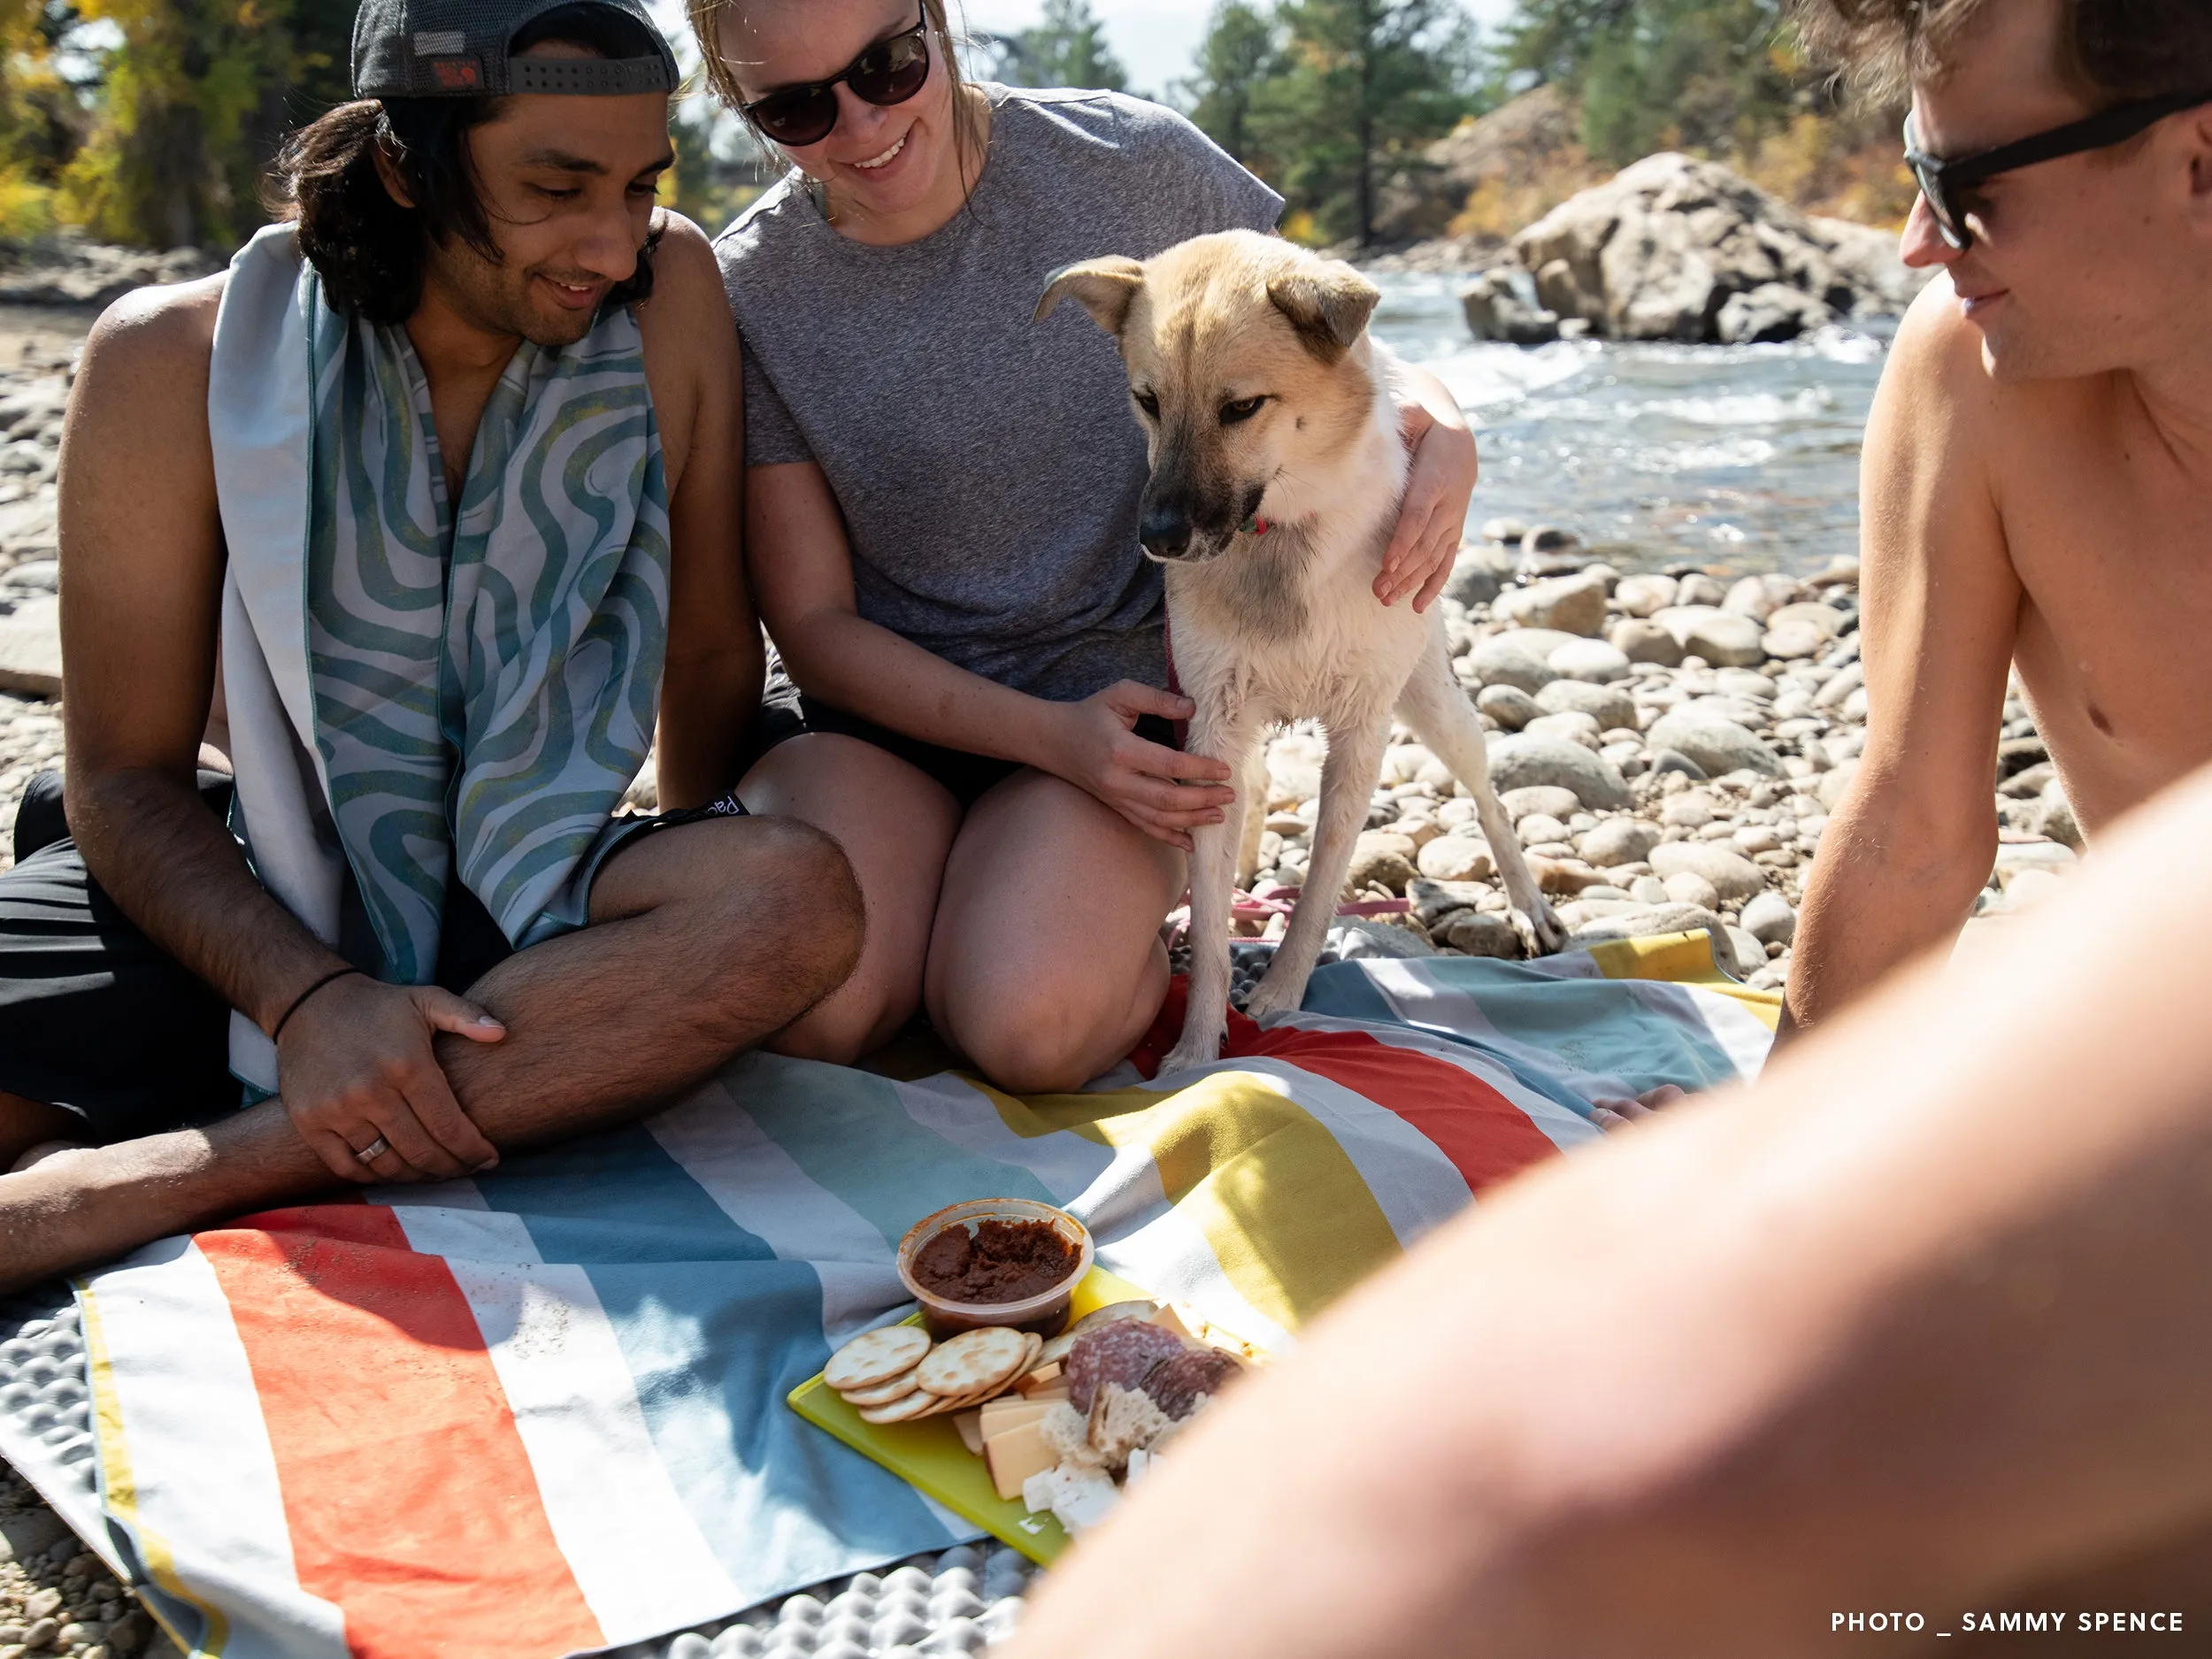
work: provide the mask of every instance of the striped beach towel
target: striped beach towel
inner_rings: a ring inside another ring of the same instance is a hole
[[[187,1652],[235,1659],[557,1655],[626,1643],[718,1617],[803,1586],[974,1536],[972,1528],[783,1406],[840,1340],[902,1309],[892,1252],[910,1224],[946,1202],[1011,1194],[1063,1204],[1092,1227],[1102,1266],[1263,1345],[1281,1346],[1333,1299],[1496,1183],[1532,1162],[1594,1138],[1588,1100],[1671,1082],[1696,1088],[1756,1072],[1773,1020],[1771,1002],[1717,980],[1700,938],[1676,964],[1634,960],[1634,947],[1523,965],[1453,958],[1341,964],[1317,974],[1305,1010],[1257,1026],[1239,1018],[1224,1062],[1161,1082],[1146,1074],[1180,1025],[1177,1002],[1130,1064],[1079,1094],[1018,1100],[953,1071],[911,1078],[749,1056],[680,1105],[636,1126],[507,1162],[480,1179],[265,1214],[151,1247],[78,1286],[91,1370],[103,1506],[134,1576]],[[1702,972],[1706,985],[1607,977],[1654,971]]]

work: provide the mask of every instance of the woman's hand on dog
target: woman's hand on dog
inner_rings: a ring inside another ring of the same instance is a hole
[[[1064,705],[1063,764],[1053,769],[1116,810],[1148,835],[1188,852],[1192,827],[1225,822],[1225,808],[1236,799],[1225,762],[1156,743],[1137,735],[1133,728],[1140,716],[1150,714],[1171,720],[1188,720],[1196,708],[1187,697],[1125,680],[1081,702]]]
[[[1475,438],[1448,390],[1432,376],[1416,373],[1407,376],[1417,398],[1401,409],[1402,430],[1412,458],[1400,518],[1372,589],[1386,606],[1413,594],[1416,611],[1426,611],[1448,580],[1459,549],[1479,470]]]

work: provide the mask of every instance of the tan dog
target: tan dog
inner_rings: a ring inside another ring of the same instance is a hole
[[[1255,858],[1265,792],[1262,736],[1268,726],[1305,717],[1322,722],[1329,741],[1309,876],[1284,939],[1248,1007],[1254,1016],[1297,1008],[1331,923],[1379,774],[1394,709],[1471,793],[1509,901],[1545,950],[1563,940],[1488,781],[1481,722],[1452,673],[1442,616],[1380,604],[1371,589],[1395,522],[1409,465],[1392,391],[1395,361],[1364,332],[1379,292],[1349,266],[1248,231],[1187,241],[1148,262],[1106,258],[1056,273],[1036,313],[1040,319],[1071,296],[1119,343],[1152,461],[1140,532],[1146,554],[1164,564],[1175,668],[1196,710],[1188,747],[1227,762],[1240,786],[1225,823],[1194,829],[1191,876],[1192,979],[1185,1028],[1164,1072],[1216,1060],[1225,1027],[1233,879]]]

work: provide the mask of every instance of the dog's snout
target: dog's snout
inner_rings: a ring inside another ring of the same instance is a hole
[[[1148,502],[1145,505],[1141,524],[1140,539],[1144,549],[1156,558],[1181,558],[1190,551],[1194,526],[1189,511],[1179,503],[1169,502]]]

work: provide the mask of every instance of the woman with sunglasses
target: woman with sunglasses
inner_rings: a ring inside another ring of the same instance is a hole
[[[1172,725],[1191,709],[1170,690],[1159,575],[1139,553],[1138,506],[1148,463],[1115,348],[1076,312],[1031,320],[1054,269],[1108,253],[1146,257],[1201,233],[1274,227],[1282,200],[1170,111],[1119,95],[964,84],[949,47],[944,0],[690,0],[715,88],[793,167],[718,241],[718,252],[746,347],[749,570],[790,683],[772,685],[759,757],[740,786],[748,806],[805,818],[839,838],[861,877],[869,941],[851,981],[781,1040],[784,1051],[845,1063],[879,1046],[925,1006],[940,1033],[996,1081],[1021,1091],[1074,1088],[1124,1058],[1157,1013],[1169,976],[1158,927],[1184,889],[1188,832],[1233,801],[1223,765],[1179,751]],[[1378,603],[1432,597],[1455,551],[1475,475],[1474,445],[1448,393],[1430,380],[1406,420],[1417,462],[1404,519],[1377,584]]]

